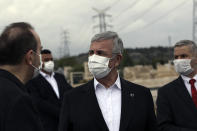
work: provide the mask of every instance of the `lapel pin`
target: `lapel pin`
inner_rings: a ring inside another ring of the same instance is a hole
[[[134,97],[134,93],[130,93],[130,96],[133,97]]]

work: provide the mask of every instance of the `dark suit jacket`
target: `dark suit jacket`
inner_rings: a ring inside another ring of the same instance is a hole
[[[56,73],[55,73],[54,77],[56,80],[58,86],[60,98],[58,98],[54,91],[52,87],[44,77],[40,74],[28,82],[26,86],[36,105],[39,111],[40,116],[43,123],[43,125],[46,131],[57,131],[58,129],[58,125],[60,110],[64,92],[65,92],[71,89],[72,88],[66,81],[63,75]]]
[[[12,74],[4,70],[0,70],[0,131],[43,131],[42,125],[38,115],[37,111],[33,105],[31,98],[25,89],[24,85]]]
[[[65,94],[61,113],[60,118],[60,122],[59,131],[107,131],[109,130],[102,115],[95,93],[94,84],[94,80],[92,80],[86,84],[76,88]],[[156,121],[153,102],[151,94],[148,88],[143,87],[121,79],[121,86],[122,100],[120,128],[120,131],[156,131]]]
[[[175,80],[170,83],[159,89],[158,93],[157,104],[157,116],[159,127],[161,131],[197,131],[197,109],[194,104],[190,95],[189,95],[188,91],[185,86],[183,79],[180,76],[179,78]]]

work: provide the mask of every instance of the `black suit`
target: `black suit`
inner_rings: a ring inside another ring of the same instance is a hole
[[[40,116],[43,123],[43,125],[46,131],[57,131],[58,129],[58,125],[60,110],[64,92],[65,92],[71,89],[72,88],[66,81],[63,75],[56,73],[55,73],[54,77],[56,81],[58,86],[59,94],[60,98],[58,98],[53,89],[50,83],[40,74],[28,82],[26,86],[34,101],[39,111]]]
[[[31,98],[25,89],[24,85],[12,74],[4,70],[0,70],[0,131],[40,131],[43,129],[37,111],[33,105]]]
[[[59,131],[108,131],[108,128],[102,115],[95,93],[94,84],[94,80],[93,80],[81,86],[76,88],[69,92],[65,94],[61,113],[60,118],[60,122]],[[120,131],[156,131],[156,120],[154,110],[152,97],[149,89],[143,87],[129,82],[121,79],[121,92],[122,100],[120,128]]]
[[[175,80],[170,83],[159,89],[158,93],[157,104],[157,115],[159,127],[161,131],[197,131],[197,109],[194,104],[192,99],[188,91],[185,86],[183,79],[180,76],[179,78]]]

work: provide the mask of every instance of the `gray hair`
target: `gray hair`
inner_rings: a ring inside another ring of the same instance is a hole
[[[190,46],[191,51],[194,56],[197,56],[197,46],[195,42],[190,40],[182,40],[178,42],[177,42],[174,47],[174,48],[184,46]]]
[[[117,54],[122,54],[123,52],[123,43],[121,39],[116,32],[108,31],[106,32],[100,33],[95,35],[91,40],[91,44],[92,43],[96,41],[99,41],[113,39],[114,47],[113,45],[112,53]]]

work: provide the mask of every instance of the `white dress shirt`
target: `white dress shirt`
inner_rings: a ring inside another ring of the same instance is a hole
[[[113,85],[108,88],[106,88],[94,78],[94,86],[97,99],[100,108],[104,119],[108,127],[109,131],[119,131],[120,122],[121,110],[121,88],[120,79],[118,75],[116,82]]]
[[[191,84],[189,82],[191,78],[187,77],[183,75],[181,75],[181,76],[188,91],[190,95],[191,96],[192,96],[191,89]],[[196,80],[196,82],[194,83],[196,90],[197,88],[197,74],[192,78]]]
[[[57,83],[55,78],[54,77],[55,73],[54,72],[50,75],[45,73],[41,71],[40,72],[40,73],[49,83],[52,87],[58,99],[59,97],[59,91]]]

